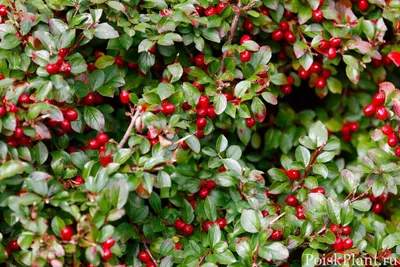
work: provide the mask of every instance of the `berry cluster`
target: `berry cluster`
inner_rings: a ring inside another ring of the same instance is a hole
[[[351,235],[351,227],[349,226],[341,226],[336,224],[332,224],[330,228],[330,232],[331,230],[336,236],[334,244],[332,246],[333,249],[337,251],[341,251],[349,249],[353,247],[353,241],[351,238],[347,237],[343,239],[342,235],[347,236]]]
[[[137,258],[142,262],[146,264],[146,267],[155,267],[156,265],[152,260],[148,252],[146,251],[140,251],[138,254]]]
[[[57,74],[61,72],[66,76],[69,76],[71,73],[71,66],[69,62],[64,61],[64,58],[67,57],[70,51],[68,48],[61,48],[58,52],[58,59],[56,63],[48,63],[46,66],[46,70],[48,74],[52,75]]]
[[[252,54],[251,51],[246,50],[240,53],[240,60],[244,63],[250,61],[251,59]],[[251,37],[248,35],[243,35],[240,40],[240,44],[242,44],[246,42],[251,40]]]
[[[11,258],[12,254],[12,252],[18,251],[20,248],[20,247],[17,240],[11,240],[5,248],[5,249],[7,253],[8,258]],[[1,5],[0,7],[0,14],[1,12]]]
[[[191,236],[193,234],[194,230],[194,226],[191,224],[186,224],[183,220],[179,219],[177,220],[176,220],[174,224],[175,228],[183,233],[183,235],[187,236]]]
[[[279,23],[279,28],[272,32],[271,37],[274,41],[280,41],[284,38],[289,43],[293,43],[296,41],[296,37],[293,32],[293,31],[290,30],[290,26],[288,22],[287,21],[283,21]]]
[[[215,220],[215,222],[209,221],[205,222],[202,227],[202,231],[204,232],[208,232],[211,227],[214,224],[212,223],[217,223],[220,229],[224,229],[226,227],[227,223],[225,218],[222,218]]]
[[[372,103],[369,104],[364,107],[363,112],[365,116],[370,117],[374,115],[375,114],[378,119],[381,120],[386,120],[390,114],[384,106],[386,98],[385,92],[381,89],[378,93],[373,96]]]
[[[103,242],[102,247],[103,251],[102,260],[106,262],[107,261],[111,259],[112,255],[111,249],[114,245],[115,244],[115,240],[111,237],[110,237]]]
[[[347,123],[343,125],[341,131],[343,140],[347,142],[349,142],[351,139],[353,133],[359,130],[359,124],[356,122],[347,122]]]
[[[374,196],[372,193],[369,197],[370,200],[373,204],[371,209],[374,213],[378,214],[380,214],[382,213],[384,209],[384,205],[389,199],[390,195],[386,193],[384,193],[379,196]]]

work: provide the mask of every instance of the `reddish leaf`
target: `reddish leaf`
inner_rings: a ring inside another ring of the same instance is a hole
[[[400,52],[390,52],[388,55],[388,57],[397,65],[395,66],[400,66]]]
[[[387,96],[392,93],[395,89],[394,85],[392,83],[388,82],[383,82],[379,84],[379,90],[380,90],[384,91],[386,96]]]
[[[398,117],[399,115],[400,117],[400,101],[399,99],[395,99],[394,101],[393,99],[393,105],[394,111]]]

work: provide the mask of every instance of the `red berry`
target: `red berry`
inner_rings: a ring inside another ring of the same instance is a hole
[[[279,29],[285,32],[285,31],[289,30],[289,24],[285,21],[281,21],[279,25]]]
[[[226,172],[226,168],[223,166],[221,166],[218,170],[219,174],[220,173]]]
[[[0,16],[2,16],[2,17],[7,15],[7,10],[8,12],[7,6],[3,5],[0,5]]]
[[[323,51],[325,51],[330,47],[330,43],[326,40],[321,40],[319,45],[319,49]]]
[[[60,66],[56,64],[52,64],[50,63],[46,65],[46,69],[47,73],[51,74],[55,74],[59,73],[60,70]]]
[[[20,249],[20,247],[17,241],[18,240],[12,240],[8,243],[8,247],[12,250],[10,251],[16,251]]]
[[[181,250],[183,248],[181,244],[179,243],[175,243],[174,248],[174,250]]]
[[[7,111],[5,107],[4,106],[0,106],[0,118],[4,117],[6,115]]]
[[[372,105],[376,107],[379,107],[384,105],[386,97],[384,91],[380,91],[379,93],[375,94],[373,98],[372,99]]]
[[[359,127],[359,124],[356,122],[348,122],[348,126],[349,126],[351,132],[355,132],[358,131]]]
[[[385,120],[387,119],[389,114],[386,108],[384,107],[379,107],[377,108],[376,109],[375,113],[377,117],[377,118],[381,120]]]
[[[388,135],[387,136],[392,134],[393,133],[393,129],[390,125],[387,125],[383,126],[381,130],[384,135]]]
[[[345,124],[345,126],[344,124],[341,130],[341,131],[343,135],[347,135],[351,133],[351,129],[350,129],[349,125]]]
[[[343,242],[342,238],[338,236],[337,238],[336,236],[335,242],[332,246],[334,250],[339,251],[341,251],[343,248]]]
[[[316,82],[315,86],[317,87],[315,88],[322,89],[326,86],[326,79],[322,77],[319,77]]]
[[[394,152],[397,157],[400,157],[400,147],[397,147]]]
[[[259,9],[260,13],[261,13],[267,16],[270,16],[270,12],[269,12],[268,8],[262,5],[262,6],[259,7]]]
[[[71,124],[69,120],[65,119],[63,121],[59,123],[60,128],[65,131],[69,131],[71,128]]]
[[[202,129],[205,128],[206,124],[207,126],[207,120],[204,118],[201,117],[196,120],[196,125],[198,129]]]
[[[369,117],[373,116],[375,112],[375,107],[371,104],[369,104],[364,107],[363,112],[365,116]]]
[[[200,16],[202,16],[204,13],[204,8],[201,6],[196,6],[195,8],[197,12],[199,15]]]
[[[198,194],[200,198],[205,199],[209,194],[209,189],[207,188],[204,188],[200,189],[200,190]]]
[[[325,193],[325,189],[322,187],[318,187],[312,190],[313,193],[319,193],[324,195]]]
[[[78,118],[78,112],[70,108],[67,108],[63,113],[63,114],[65,118],[66,119],[70,121],[76,121]]]
[[[364,12],[368,10],[369,6],[369,4],[367,0],[359,0],[358,2],[358,6],[361,11]]]
[[[205,136],[205,134],[203,130],[197,129],[195,133],[195,136],[199,138],[199,139],[203,139]]]
[[[233,95],[227,92],[225,92],[224,91],[223,96],[224,94],[228,102],[232,100],[233,99]]]
[[[114,61],[114,65],[115,64],[119,67],[121,68],[124,67],[125,62],[124,61],[122,57],[123,56],[116,56]]]
[[[72,227],[70,226],[66,226],[60,231],[60,235],[62,239],[66,241],[70,241],[72,238],[74,234],[74,231]]]
[[[78,176],[73,180],[78,184],[84,184],[85,183],[84,179],[80,176]]]
[[[289,170],[287,173],[288,178],[294,180],[299,179],[300,177],[300,171],[298,170]]]
[[[337,234],[339,229],[339,226],[336,224],[332,224],[330,228],[330,232],[331,231],[335,234]]]
[[[272,32],[271,37],[274,41],[278,41],[282,40],[284,36],[284,32],[282,30],[278,29],[279,30],[274,30],[276,31]]]
[[[229,4],[224,2],[220,2],[217,4],[216,11],[218,15],[222,13],[222,12],[228,5]]]
[[[318,10],[313,10],[312,12],[312,16],[315,21],[318,22],[322,21],[323,19],[323,15],[322,11],[317,9]]]
[[[303,206],[297,206],[296,209],[296,217],[301,220],[305,220],[306,218],[303,210]]]
[[[336,58],[337,52],[336,48],[332,47],[331,46],[328,50],[328,58],[332,60]]]
[[[193,84],[199,91],[204,91],[204,85],[202,84],[197,83],[199,82],[194,81]]]
[[[242,44],[248,41],[252,40],[252,38],[248,35],[243,35],[240,40],[240,44]]]
[[[398,138],[397,138],[396,134],[393,133],[389,135],[387,141],[387,142],[390,147],[394,147],[397,146],[398,142]]]
[[[330,46],[331,46],[335,48],[336,48],[340,47],[341,43],[341,39],[338,37],[333,37],[335,38],[331,38],[330,42],[329,40]]]
[[[112,253],[110,249],[108,248],[103,248],[103,250],[102,261],[106,261],[105,262],[111,259],[112,257]]]
[[[120,94],[120,101],[124,104],[129,104],[130,102],[130,93],[127,91],[122,91]]]
[[[216,188],[217,185],[215,181],[211,180],[207,180],[206,185],[207,188],[211,190],[215,188]]]
[[[198,108],[196,111],[197,116],[200,117],[206,117],[208,112],[207,113],[207,108]]]
[[[156,53],[157,49],[157,46],[155,44],[150,48],[149,47],[148,52],[152,54]]]
[[[282,232],[278,230],[273,230],[272,234],[271,235],[271,239],[275,241],[280,241],[282,237]]]
[[[215,112],[215,111],[214,107],[209,107],[207,110],[207,115],[212,121],[217,115]]]
[[[208,97],[203,95],[201,96],[200,96],[196,107],[199,109],[200,108],[208,108],[210,106],[210,102]]]
[[[16,113],[18,109],[18,108],[15,104],[11,103],[13,104],[9,104],[8,107],[8,112],[12,113]]]
[[[312,73],[320,73],[322,69],[322,64],[319,62],[314,62],[311,66],[309,70]]]
[[[207,188],[207,181],[205,180],[201,180],[199,184],[199,187],[202,188]]]
[[[59,56],[63,58],[64,58],[68,55],[69,51],[69,48],[63,48],[59,49]]]
[[[191,108],[191,106],[187,103],[189,102],[184,102],[182,105],[182,109],[185,110],[190,110]]]
[[[218,219],[215,221],[219,226],[220,229],[224,229],[226,227],[227,223],[225,218],[221,218],[219,219]]]
[[[292,206],[296,206],[298,205],[298,201],[296,197],[291,195],[287,196],[287,197],[285,201],[288,204],[286,205]]]
[[[159,138],[155,138],[153,139],[148,140],[150,141],[150,143],[151,147],[155,146],[158,142],[159,144]]]
[[[252,21],[247,18],[246,18],[243,23],[243,27],[245,31],[250,32],[254,29],[254,25]]]
[[[241,61],[245,63],[246,62],[250,61],[252,54],[250,51],[247,50],[243,51],[241,54],[240,52],[240,57]]]
[[[285,35],[285,39],[290,43],[294,43],[296,41],[296,37],[292,31],[286,31],[284,35]]]
[[[103,242],[103,245],[102,243],[103,248],[110,248],[114,246],[115,242],[115,240],[111,237],[107,239]]]
[[[213,15],[216,15],[217,14],[217,10],[213,7],[209,7],[207,8],[206,8],[204,13],[205,13],[206,16],[209,17]]]
[[[101,51],[97,50],[94,52],[94,55],[96,59],[97,59],[105,55],[105,53]]]
[[[289,84],[284,84],[286,85],[281,85],[280,88],[280,90],[283,94],[288,95],[291,93],[292,89],[291,85]]]
[[[20,95],[18,101],[21,104],[28,104],[30,103],[30,99],[28,94],[24,93]]]
[[[148,252],[146,251],[140,251],[138,254],[137,258],[141,261],[141,262],[146,263],[152,260],[151,259],[151,258]]]
[[[156,264],[153,262],[151,261],[146,263],[146,267],[156,267]]]
[[[90,62],[89,64],[88,62],[88,70],[92,72],[93,71],[97,69],[97,67],[96,67],[94,62]]]
[[[184,224],[186,225],[182,228],[182,232],[185,236],[189,236],[193,234],[194,230],[194,229],[193,225],[189,224]]]
[[[323,69],[321,75],[322,77],[327,78],[331,77],[331,75],[332,75],[330,70],[328,69]]]
[[[67,77],[71,72],[71,70],[72,68],[69,62],[64,62],[61,64],[60,71],[63,72]]]
[[[254,118],[251,117],[246,119],[246,124],[248,128],[251,128],[255,126],[255,122]]]
[[[266,210],[262,210],[261,212],[264,218],[270,215],[270,213]]]
[[[353,243],[352,239],[348,238],[346,238],[343,242],[343,249],[349,249],[353,247]]]
[[[205,60],[205,55],[203,54],[199,54],[194,58],[194,62],[196,66],[201,68],[204,67],[205,63],[204,58]]]
[[[293,19],[294,15],[293,13],[288,10],[285,10],[284,13],[284,17],[287,18],[285,19],[289,21]]]
[[[101,134],[98,134],[96,138],[100,145],[102,145],[108,142],[109,138],[109,136],[108,135],[104,133],[99,133]]]
[[[342,226],[341,233],[344,235],[350,235],[351,233],[351,227],[349,226],[344,226],[343,228]]]
[[[214,222],[208,221],[204,223],[202,227],[202,231],[204,232],[208,232],[211,227],[212,227],[213,223]]]
[[[384,64],[389,66],[392,65],[393,61],[390,59],[388,55],[384,55],[382,58],[382,60]]]
[[[174,225],[177,230],[182,230],[185,225],[185,222],[182,220],[179,219],[175,221]]]
[[[306,69],[302,68],[300,69],[299,69],[298,73],[299,77],[303,80],[305,80],[309,78],[310,72],[309,70],[304,70]]]
[[[95,139],[91,139],[90,141],[89,139],[88,146],[89,148],[95,150],[93,149],[98,149],[100,146],[99,142]]]
[[[95,97],[93,93],[92,92],[90,93],[85,97],[84,96],[83,103],[85,105],[90,106],[95,104]]]
[[[382,203],[380,202],[376,202],[378,203],[374,203],[372,207],[372,211],[377,214],[378,214],[382,213],[384,208]]]
[[[165,115],[170,115],[174,113],[175,111],[175,105],[171,103],[164,103],[162,106],[162,113]]]
[[[289,85],[293,85],[295,83],[295,79],[291,76],[287,76],[287,81]]]

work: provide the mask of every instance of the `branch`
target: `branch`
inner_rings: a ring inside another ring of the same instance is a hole
[[[45,119],[50,117],[50,114],[44,114],[46,115],[42,115],[30,121],[26,121],[22,123],[22,126],[26,126],[31,125],[37,122]]]
[[[131,115],[131,120],[130,124],[123,137],[121,141],[119,142],[118,147],[118,148],[122,148],[127,141],[131,134],[131,132],[133,128],[135,125],[136,120],[139,116],[141,114],[142,108],[141,106],[138,106],[134,115],[132,117],[132,112]],[[133,111],[133,108],[131,108],[131,111]]]
[[[282,213],[278,216],[268,223],[268,225],[271,225],[277,221],[281,218],[287,213],[285,212]]]
[[[292,193],[296,191],[297,189],[301,187],[302,183],[304,182],[307,177],[308,173],[312,170],[311,169],[315,163],[316,159],[318,156],[322,151],[326,144],[327,143],[324,143],[315,151],[313,156],[308,166],[307,166],[301,179],[297,185],[292,191]]]
[[[147,245],[147,241],[143,234],[140,230],[136,224],[132,223],[132,220],[131,223],[137,233],[139,234],[141,241],[143,244],[147,253],[148,253],[153,262],[158,266],[157,263],[158,262],[153,256],[151,253],[151,252]]]
[[[231,44],[234,36],[239,19],[241,14],[246,11],[252,8],[252,7],[255,3],[256,2],[251,2],[243,8],[241,8],[242,4],[241,0],[238,0],[238,1],[237,5],[232,7],[234,12],[235,12],[235,15],[232,21],[232,26],[231,24],[230,32],[228,38],[226,42],[223,46],[224,47]],[[221,75],[225,66],[224,65],[224,59],[227,57],[228,51],[225,51],[223,54],[220,68],[219,75]]]
[[[200,267],[202,262],[203,262],[206,257],[212,252],[210,251],[208,251],[208,252],[199,258],[199,264],[198,262],[197,267]]]

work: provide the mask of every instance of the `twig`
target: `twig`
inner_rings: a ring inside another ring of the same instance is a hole
[[[135,125],[136,120],[139,116],[141,114],[142,108],[141,106],[138,106],[134,115],[131,114],[131,121],[129,126],[124,135],[122,139],[119,143],[118,146],[118,148],[122,148],[127,141],[131,134],[131,132],[133,128]],[[131,108],[131,111],[133,111],[133,108]]]
[[[241,8],[242,4],[241,0],[238,0],[238,1],[237,5],[233,7],[233,9],[235,13],[235,15],[232,21],[232,26],[231,26],[229,35],[227,40],[224,46],[231,44],[234,36],[239,19],[241,14],[246,11],[252,8],[252,7],[255,3],[256,2],[251,2],[243,8]],[[220,76],[223,72],[224,67],[224,60],[226,57],[228,53],[228,51],[225,51],[223,54],[222,58],[221,63],[219,74]]]
[[[34,123],[45,119],[50,117],[50,114],[44,114],[46,115],[42,115],[30,121],[26,121],[22,123],[22,126],[26,126],[34,124]]]
[[[141,234],[141,232],[137,225],[131,222],[132,225],[137,233],[139,234],[141,241],[143,244],[147,253],[148,253],[153,262],[158,266],[157,263],[158,262],[153,256],[151,253],[150,249],[148,247],[146,242],[147,242],[146,238],[144,236],[142,232]]]
[[[285,212],[282,213],[278,216],[268,223],[268,225],[271,225],[281,218],[287,213]]]
[[[253,255],[253,260],[252,267],[257,267],[261,264],[259,263],[257,263],[258,255],[259,257],[259,252],[260,244],[258,243],[256,247],[255,251]]]
[[[198,262],[197,267],[200,267],[202,262],[203,262],[206,257],[212,252],[210,251],[208,251],[208,252],[204,254],[204,255],[199,258],[199,264]]]
[[[308,174],[311,170],[311,169],[315,163],[316,159],[323,149],[325,147],[326,143],[324,143],[315,151],[313,156],[308,166],[307,166],[301,179],[297,185],[292,191],[293,192],[294,192],[299,188],[300,188],[302,184],[305,180],[306,179]]]

